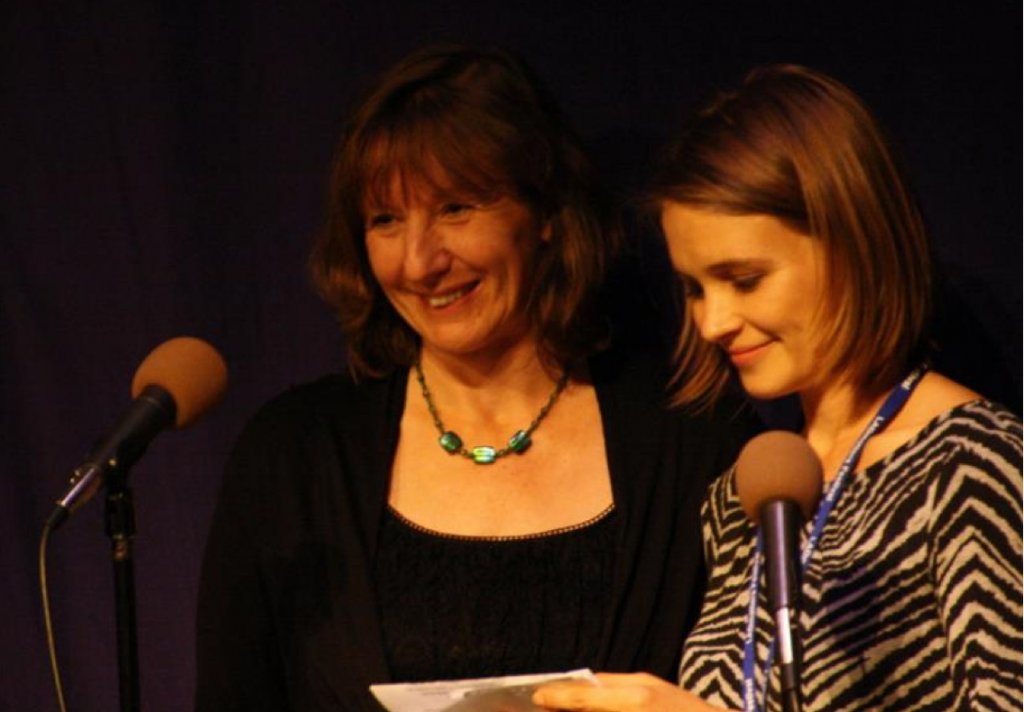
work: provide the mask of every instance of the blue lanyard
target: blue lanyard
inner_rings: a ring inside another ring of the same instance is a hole
[[[836,476],[825,493],[814,518],[811,532],[801,551],[800,561],[802,574],[806,571],[812,555],[815,550],[828,517],[838,500],[850,474],[857,465],[866,442],[874,435],[881,431],[901,409],[927,370],[927,366],[920,366],[893,389],[853,446],[841,465]],[[744,711],[749,712],[760,712],[761,708],[757,703],[755,692],[756,683],[755,679],[756,659],[755,634],[761,571],[763,564],[763,539],[759,528],[753,557],[748,608],[744,636],[743,686],[742,692]],[[761,699],[766,701],[767,686],[775,651],[775,640],[772,639],[764,665],[764,672],[760,695]]]

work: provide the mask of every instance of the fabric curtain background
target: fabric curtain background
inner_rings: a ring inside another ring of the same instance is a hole
[[[231,373],[230,393],[216,412],[191,429],[161,436],[132,473],[139,530],[135,545],[143,709],[176,712],[191,707],[195,601],[202,548],[226,454],[235,435],[260,402],[286,387],[343,366],[343,345],[330,314],[308,288],[304,258],[321,219],[328,165],[345,113],[378,72],[424,42],[451,41],[508,46],[522,54],[548,83],[581,133],[623,188],[635,186],[656,148],[713,89],[734,83],[753,64],[783,61],[807,64],[834,74],[864,96],[898,140],[928,220],[943,278],[938,333],[940,368],[1021,412],[1020,187],[1016,156],[1019,6],[999,1],[966,4],[830,2],[805,5],[725,2],[481,2],[477,0],[327,0],[198,2],[194,0],[13,0],[0,11],[0,672],[0,710],[54,710],[37,580],[37,548],[41,523],[81,457],[127,404],[132,373],[146,353],[167,338],[184,334],[204,337],[223,351]],[[49,573],[58,648],[72,711],[117,708],[113,584],[100,496],[60,529],[51,542]]]

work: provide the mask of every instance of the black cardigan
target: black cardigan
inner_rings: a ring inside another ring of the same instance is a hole
[[[376,610],[372,567],[406,392],[407,371],[401,369],[387,379],[356,382],[346,376],[331,376],[285,393],[263,408],[246,427],[229,460],[205,554],[198,614],[198,683],[196,709],[201,712],[351,710],[380,710],[367,689],[370,684],[390,681]],[[620,521],[612,615],[590,666],[603,671],[647,671],[674,679],[684,637],[696,619],[703,585],[699,512],[707,484],[731,463],[750,428],[747,419],[689,415],[665,409],[665,371],[654,358],[606,354],[592,361],[591,368],[601,412],[616,510]]]

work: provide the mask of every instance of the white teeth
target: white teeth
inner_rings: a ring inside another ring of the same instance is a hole
[[[443,307],[454,302],[472,290],[472,286],[468,286],[466,287],[440,296],[432,297],[428,297],[427,301],[430,307],[435,308]]]

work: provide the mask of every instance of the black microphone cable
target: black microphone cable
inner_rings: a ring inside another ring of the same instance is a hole
[[[40,584],[43,612],[43,617],[52,676],[60,712],[67,712],[62,683],[57,656],[49,597],[46,565],[49,537],[52,530],[51,522],[47,521],[43,528],[39,547],[38,560]]]

